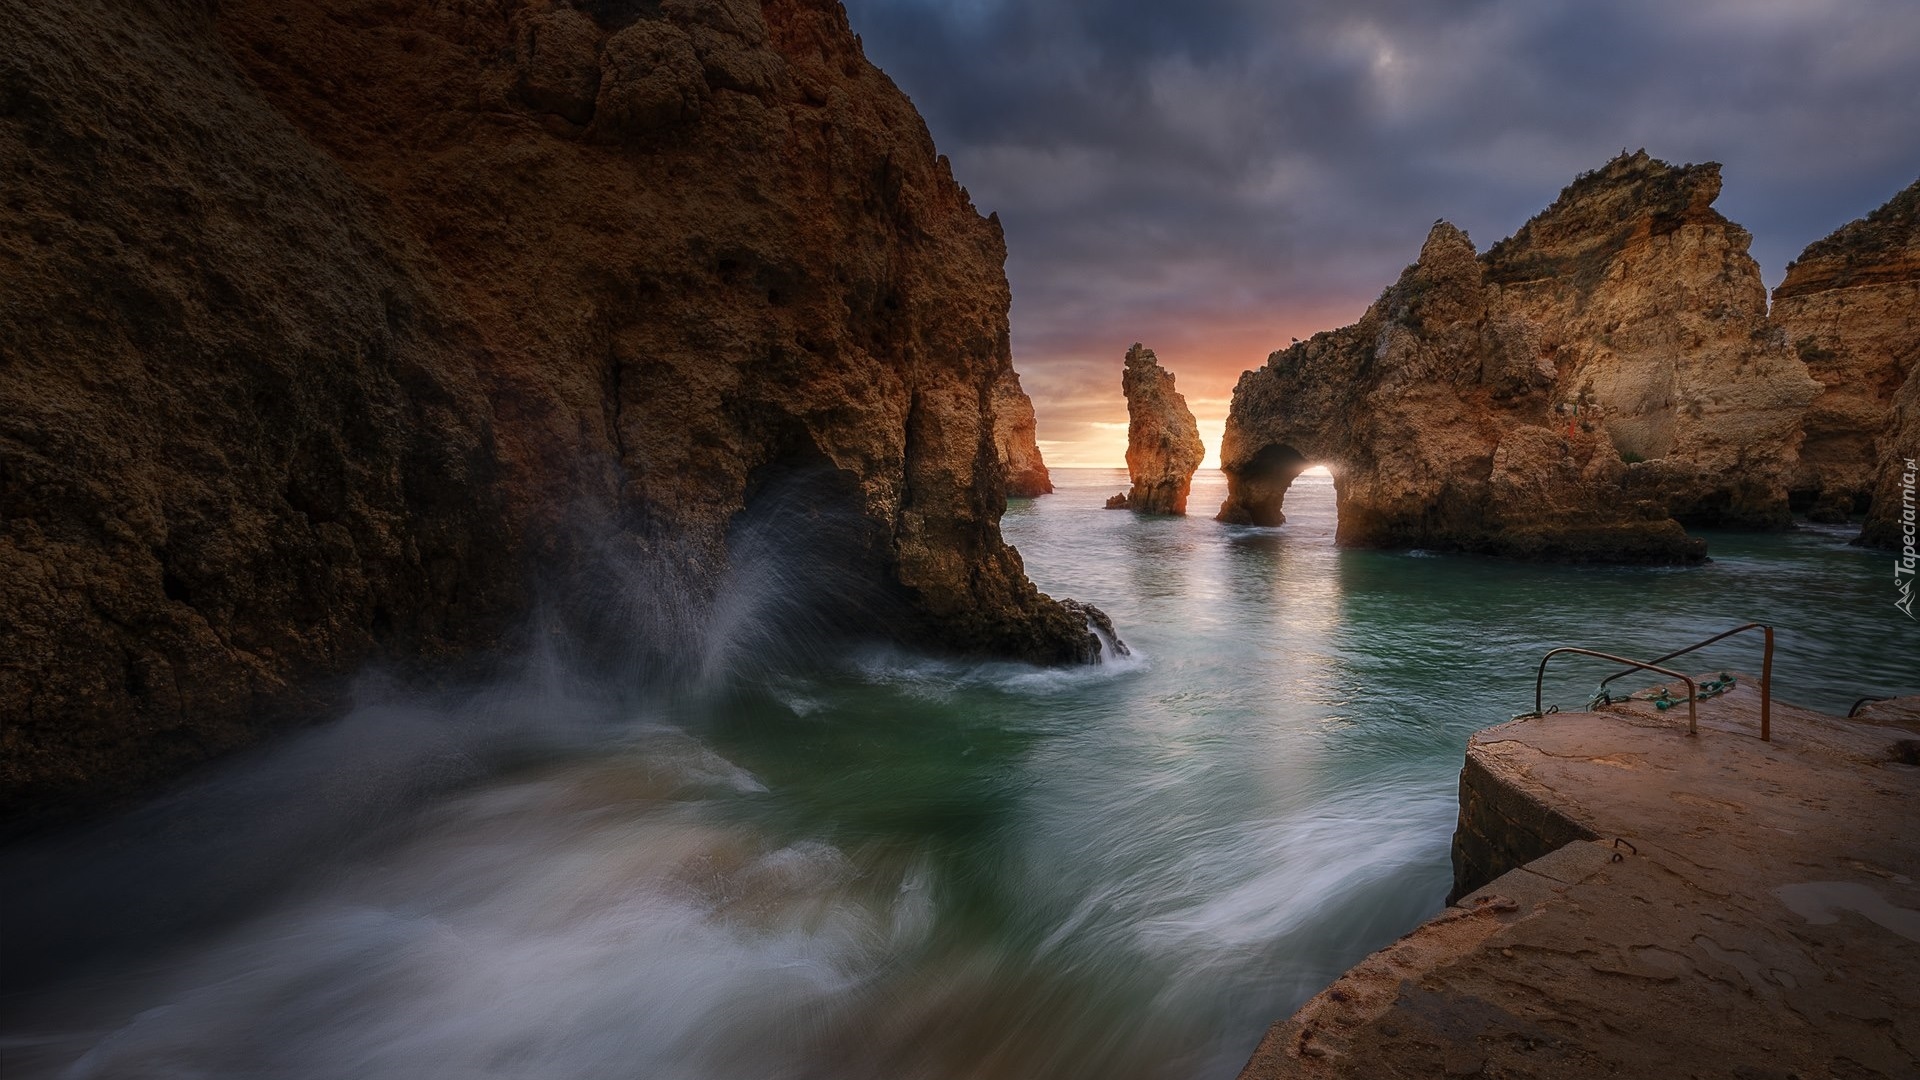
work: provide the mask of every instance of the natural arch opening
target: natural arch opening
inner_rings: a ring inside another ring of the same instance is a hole
[[[1220,515],[1222,521],[1270,527],[1283,524],[1286,519],[1283,509],[1285,495],[1296,478],[1313,464],[1291,445],[1274,444],[1265,447],[1239,468],[1227,472],[1229,495]]]

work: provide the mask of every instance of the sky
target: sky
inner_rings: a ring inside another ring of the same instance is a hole
[[[1234,381],[1292,339],[1352,322],[1414,256],[1435,219],[1454,221],[1484,250],[1548,204],[1575,175],[1639,147],[1666,161],[1723,163],[1722,212],[1754,233],[1753,253],[1771,287],[1804,245],[1874,208],[1920,176],[1920,0],[844,0],[868,55],[910,95],[981,212],[999,212],[1009,245],[1014,361],[1037,408],[1042,452],[1052,467],[1123,465],[1126,413],[1120,382],[1124,353],[1134,340],[1154,348],[1196,414],[1212,468]]]

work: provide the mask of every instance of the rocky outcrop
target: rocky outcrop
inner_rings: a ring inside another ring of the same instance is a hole
[[[1128,406],[1129,421],[1126,459],[1132,485],[1123,504],[1108,503],[1109,508],[1127,508],[1141,513],[1184,515],[1192,478],[1204,455],[1195,420],[1183,396],[1175,388],[1174,375],[1159,364],[1153,351],[1136,342],[1126,353],[1122,387]]]
[[[1286,486],[1306,466],[1325,463],[1334,474],[1341,543],[1483,552],[1531,558],[1686,562],[1705,553],[1681,524],[1770,527],[1788,524],[1787,486],[1796,462],[1800,415],[1819,388],[1767,318],[1765,290],[1745,232],[1711,208],[1720,186],[1717,165],[1673,167],[1640,153],[1622,156],[1569,186],[1552,206],[1481,256],[1458,228],[1437,223],[1417,260],[1356,324],[1278,351],[1237,385],[1222,448],[1230,492],[1219,517],[1230,522],[1279,525]]]
[[[562,611],[671,613],[723,586],[728,536],[806,498],[785,528],[803,536],[820,521],[850,522],[838,551],[892,637],[929,647],[1067,663],[1098,651],[1086,619],[1037,593],[997,529],[1005,498],[996,409],[1012,383],[1001,228],[976,212],[906,98],[869,62],[833,0],[668,0],[655,4],[312,1],[0,3],[12,40],[0,67],[0,144],[7,162],[0,221],[0,756],[5,820],[109,801],[254,737],[273,716],[311,714],[330,682],[373,657],[428,662],[491,647],[543,589]]]
[[[1037,443],[1037,422],[1031,401],[1021,386],[1018,374],[1009,367],[1005,376],[995,383],[993,397],[995,440],[1005,477],[1008,496],[1031,498],[1051,493],[1054,487]]]
[[[1451,851],[1453,885],[1446,902],[1451,904],[1509,872],[1579,840],[1597,839],[1595,831],[1556,808],[1549,794],[1516,782],[1498,768],[1498,761],[1490,762],[1470,752],[1462,769],[1458,790],[1459,807]]]
[[[1541,1077],[1604,1080],[1625,1076],[1901,1076],[1912,1072],[1915,1023],[1902,1020],[1920,989],[1911,950],[1920,932],[1920,843],[1910,825],[1920,772],[1904,761],[1920,722],[1920,698],[1897,699],[1845,719],[1771,700],[1771,742],[1756,738],[1763,713],[1755,681],[1742,678],[1737,689],[1699,704],[1698,733],[1642,696],[1591,712],[1527,718],[1476,732],[1466,748],[1454,904],[1368,957],[1271,1028],[1240,1075],[1243,1080],[1415,1077]]]
[[[1874,508],[1898,509],[1897,477],[1906,458],[1920,456],[1920,431],[1910,405],[1895,423],[1895,400],[1913,379],[1920,353],[1920,184],[1919,180],[1878,209],[1806,248],[1774,293],[1772,316],[1823,389],[1806,412],[1805,438],[1792,486],[1795,505],[1817,521],[1839,522],[1874,509],[1868,539],[1887,546],[1886,515]]]

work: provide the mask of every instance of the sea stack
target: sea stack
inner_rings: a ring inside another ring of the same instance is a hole
[[[1129,414],[1127,461],[1132,487],[1123,500],[1109,500],[1109,508],[1127,508],[1142,513],[1184,515],[1193,474],[1205,455],[1195,420],[1182,395],[1175,388],[1174,375],[1159,364],[1153,351],[1136,342],[1127,353],[1122,383]]]
[[[1434,226],[1417,260],[1353,325],[1273,353],[1263,368],[1244,374],[1236,389],[1221,451],[1230,491],[1220,519],[1273,525],[1292,477],[1311,464],[1327,464],[1335,474],[1339,541],[1349,545],[1460,551],[1570,561],[1689,562],[1704,557],[1704,542],[1686,535],[1684,525],[1775,529],[1790,524],[1788,495],[1807,405],[1821,389],[1768,315],[1765,289],[1745,231],[1712,208],[1721,183],[1717,164],[1671,166],[1639,151],[1582,176],[1513,236],[1479,255],[1465,233],[1444,221]]]
[[[1920,351],[1920,195],[1919,180],[1878,209],[1810,245],[1790,267],[1773,296],[1772,316],[1822,389],[1807,410],[1798,469],[1791,486],[1794,505],[1818,522],[1839,523],[1860,512],[1868,515],[1863,542],[1892,547],[1901,504],[1900,478],[1907,460],[1920,456],[1920,386],[1914,378]]]
[[[1029,498],[1049,494],[1054,490],[1049,473],[1037,444],[1037,421],[1031,401],[1021,385],[1019,375],[1010,366],[995,383],[993,392],[994,434],[1001,464],[1006,474],[1006,492],[1008,496]]]

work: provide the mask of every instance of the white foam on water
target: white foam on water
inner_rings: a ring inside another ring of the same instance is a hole
[[[1123,655],[1109,645],[1104,648],[1100,664],[1041,667],[1016,662],[967,660],[931,657],[885,648],[863,650],[848,661],[847,667],[856,677],[869,683],[888,686],[913,697],[936,702],[948,701],[960,694],[984,689],[1023,696],[1044,696],[1072,693],[1097,684],[1134,675],[1149,669],[1153,658],[1135,647]]]
[[[925,869],[892,889],[876,888],[841,850],[820,842],[778,844],[742,826],[714,824],[698,801],[661,799],[660,791],[711,780],[710,762],[698,759],[693,776],[661,780],[644,770],[593,765],[486,790],[436,809],[411,841],[341,871],[297,903],[234,930],[173,971],[72,1008],[113,1016],[64,1075],[80,1080],[128,1077],[445,1078],[503,1075],[641,1077],[798,1076],[820,1031],[895,957],[921,943],[927,931]]]

